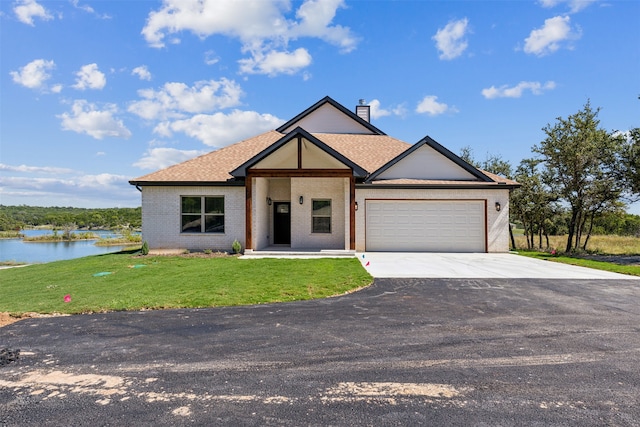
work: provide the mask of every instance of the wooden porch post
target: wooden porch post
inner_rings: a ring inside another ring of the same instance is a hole
[[[245,249],[253,249],[252,246],[252,175],[247,174],[245,181],[245,219]]]
[[[350,225],[349,229],[350,237],[350,250],[355,250],[356,242],[356,238],[355,233],[356,235],[355,218],[355,178],[352,174],[349,181],[350,187],[350,219],[349,221]]]

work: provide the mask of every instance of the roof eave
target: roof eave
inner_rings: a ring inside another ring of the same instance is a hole
[[[379,183],[365,182],[360,184],[356,184],[356,188],[365,188],[369,189],[373,188],[388,189],[484,189],[499,190],[506,189],[510,190],[521,187],[521,184],[509,184],[496,182],[486,183],[472,183],[468,182],[452,183],[408,184],[389,183],[391,184]]]
[[[219,181],[148,181],[132,180],[128,183],[137,187],[152,186],[244,186],[244,180],[235,181],[237,180]]]

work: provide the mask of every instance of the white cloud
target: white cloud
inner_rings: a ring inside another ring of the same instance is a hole
[[[73,87],[80,90],[91,89],[102,89],[106,84],[106,79],[105,74],[99,71],[98,67],[96,63],[93,63],[82,66],[80,70],[76,74],[77,78],[76,83]]]
[[[211,115],[199,114],[187,119],[161,123],[154,129],[154,133],[167,137],[171,136],[173,132],[180,132],[197,139],[209,146],[216,147],[222,147],[266,131],[276,128],[285,121],[269,114],[261,114],[251,111],[235,110],[228,114],[216,113]]]
[[[330,25],[335,17],[338,8],[345,7],[343,0],[306,0],[296,12],[296,17],[300,19],[300,22],[293,24],[291,33],[294,37],[316,37],[339,47],[344,54],[350,52],[356,48],[358,41],[356,37],[352,35],[350,29],[339,25],[333,26]]]
[[[531,31],[530,35],[525,40],[525,44],[524,51],[529,54],[533,54],[537,56],[544,56],[558,50],[565,41],[569,41],[577,39],[581,36],[580,31],[571,29],[569,16],[557,16],[545,20],[543,27]]]
[[[218,58],[213,50],[209,50],[205,52],[205,60],[204,60],[206,65],[213,65],[219,62],[220,58]]]
[[[311,64],[312,59],[311,56],[305,48],[297,48],[294,52],[272,51],[264,53],[260,52],[256,52],[253,57],[239,60],[240,68],[240,73],[251,74],[265,74],[270,76],[274,76],[278,74],[294,74]]]
[[[546,90],[553,90],[556,86],[555,82],[549,81],[543,84],[539,82],[523,81],[512,87],[504,85],[497,88],[494,86],[482,90],[482,94],[486,99],[503,98],[520,98],[525,90],[530,90],[535,95],[540,95]]]
[[[122,121],[115,118],[114,116],[117,112],[116,106],[111,104],[106,105],[104,110],[98,110],[95,104],[88,103],[86,100],[77,100],[73,102],[71,113],[64,113],[58,116],[62,121],[62,129],[87,134],[96,139],[102,139],[105,137],[130,138],[131,133],[124,125]]]
[[[437,101],[437,96],[430,95],[424,97],[419,103],[416,108],[416,113],[425,113],[431,116],[435,116],[449,112],[450,113],[454,113],[458,112],[457,108],[448,105]]]
[[[40,4],[33,0],[18,0],[13,10],[17,17],[19,21],[29,25],[34,26],[33,18],[36,17],[46,21],[47,20],[52,20],[53,16]]]
[[[146,65],[142,65],[137,67],[132,70],[132,75],[136,75],[142,80],[150,81],[152,77]]]
[[[234,81],[223,78],[219,81],[213,80],[196,82],[191,88],[184,83],[174,82],[167,82],[160,90],[146,89],[137,92],[144,99],[134,102],[129,106],[128,111],[148,120],[156,119],[179,118],[184,117],[184,113],[197,113],[210,112],[219,109],[234,107],[240,104],[242,93],[240,86]]]
[[[79,0],[70,0],[72,5],[76,8],[90,14],[96,15],[98,18],[103,19],[109,19],[112,17],[107,14],[100,14],[95,11],[91,6],[83,4],[79,4]]]
[[[445,60],[451,60],[461,55],[467,47],[468,43],[465,37],[468,31],[468,18],[450,22],[443,28],[439,29],[432,38],[436,43],[436,47],[440,53],[439,58]]]
[[[392,114],[391,111],[381,108],[381,104],[379,100],[375,99],[369,102],[371,118],[376,119],[381,117],[388,116]]]
[[[192,150],[180,150],[172,148],[152,148],[147,151],[142,158],[132,165],[143,169],[158,170],[193,158],[206,153],[206,151]]]
[[[399,105],[390,109],[383,109],[379,100],[375,99],[369,102],[371,118],[373,119],[377,119],[381,117],[393,115],[398,116],[404,116],[406,113],[406,109],[403,105]]]
[[[19,71],[11,71],[10,74],[12,77],[14,82],[26,87],[33,89],[40,88],[45,88],[44,83],[52,76],[47,72],[55,68],[55,64],[53,60],[37,59],[20,68]]]
[[[223,35],[239,39],[242,44],[242,52],[249,53],[251,57],[240,62],[246,73],[291,73],[311,63],[309,52],[296,50],[292,58],[287,48],[290,41],[305,37],[318,38],[338,47],[341,52],[349,52],[356,48],[358,41],[349,28],[338,25],[331,25],[338,8],[344,7],[344,0],[305,0],[296,11],[294,20],[287,17],[291,12],[291,2],[283,0],[265,0],[248,3],[244,1],[222,0],[186,1],[178,0],[164,0],[161,9],[150,12],[142,34],[150,46],[159,48],[164,47],[167,36],[174,36],[172,43],[179,42],[175,34],[188,30],[203,39],[215,34]],[[281,55],[275,56],[274,53],[288,53],[288,57],[283,61]],[[278,62],[285,62],[281,72],[276,66]],[[273,62],[263,65],[265,58],[270,58]],[[295,59],[293,68],[291,59]]]
[[[560,4],[567,4],[569,7],[570,13],[576,13],[586,8],[599,0],[540,0],[540,4],[545,8],[552,8]]]
[[[140,206],[140,194],[128,182],[131,177],[106,173],[94,174],[87,174],[81,171],[51,166],[10,166],[4,165],[0,171],[7,172],[16,172],[13,176],[0,175],[0,186],[4,203],[17,205],[24,204],[44,206],[81,206],[94,208],[99,207],[130,206]],[[46,176],[53,174],[57,176]]]
[[[0,171],[5,172],[37,173],[52,174],[68,174],[73,172],[73,170],[65,168],[53,167],[30,166],[26,165],[13,166],[0,163]]]

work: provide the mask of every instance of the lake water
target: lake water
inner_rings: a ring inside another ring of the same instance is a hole
[[[117,252],[127,248],[131,248],[134,246],[95,246],[96,241],[50,242],[46,243],[34,242],[25,242],[21,239],[0,239],[0,261],[12,261],[26,263],[44,263],[54,261],[78,258],[93,255]],[[52,234],[52,230],[25,230],[21,232],[27,236],[35,236],[47,234]],[[92,232],[102,237],[106,238],[117,236],[112,231],[101,231]]]

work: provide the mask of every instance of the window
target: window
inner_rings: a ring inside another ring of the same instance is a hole
[[[224,233],[224,196],[213,197],[201,196],[181,196],[181,232],[186,233]]]
[[[312,200],[312,233],[331,233],[331,200]]]

